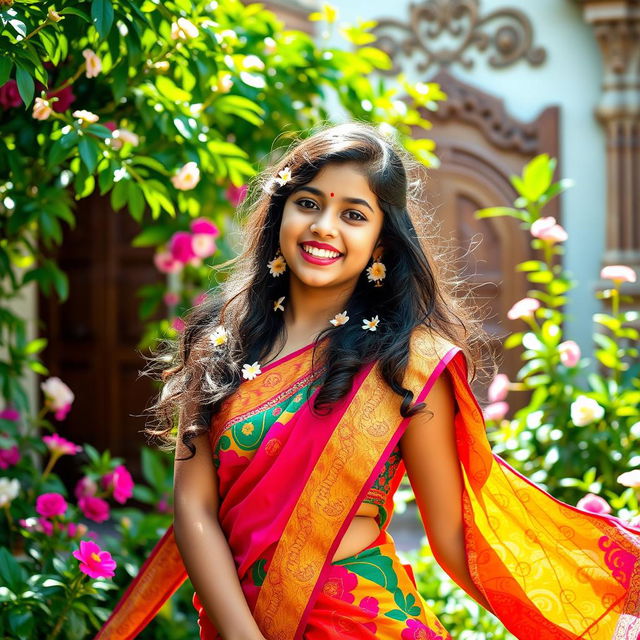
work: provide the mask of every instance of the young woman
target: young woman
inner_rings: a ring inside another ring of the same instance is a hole
[[[467,363],[477,362],[484,338],[479,320],[454,292],[445,263],[419,225],[427,224],[418,181],[409,179],[411,163],[399,146],[368,124],[350,123],[321,129],[299,142],[257,180],[245,204],[245,246],[234,271],[209,301],[191,312],[156,409],[163,422],[153,433],[173,443],[177,416],[174,523],[160,541],[97,638],[133,638],[188,575],[192,582],[202,640],[449,639],[449,634],[418,593],[411,567],[401,563],[387,529],[393,510],[393,495],[406,469],[435,559],[470,596],[496,615],[516,637],[526,640],[638,638],[640,625],[640,532],[611,517],[586,512],[554,499],[491,452],[479,406],[469,386]]]

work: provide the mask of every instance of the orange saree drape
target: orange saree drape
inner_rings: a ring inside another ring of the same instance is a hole
[[[613,517],[590,513],[557,500],[521,475],[490,450],[481,409],[468,383],[467,365],[461,349],[420,327],[412,334],[405,386],[414,392],[416,403],[424,400],[438,376],[447,369],[452,378],[457,406],[455,421],[456,442],[464,486],[461,497],[467,564],[472,579],[508,630],[522,640],[640,640],[640,531]],[[387,387],[374,363],[369,363],[357,375],[351,391],[328,416],[317,417],[307,409],[314,397],[294,414],[283,417],[278,443],[235,481],[234,490],[221,497],[221,521],[242,580],[263,549],[276,542],[262,585],[244,591],[254,616],[267,640],[300,640],[339,541],[388,455],[409,422],[399,415],[400,398]],[[125,640],[135,637],[187,577],[170,526],[98,634],[95,640]],[[303,354],[279,364],[253,380],[244,382],[220,413],[221,421],[234,420],[310,375],[309,359]],[[274,491],[276,499],[264,501],[265,490]]]

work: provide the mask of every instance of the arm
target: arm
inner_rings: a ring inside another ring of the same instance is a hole
[[[412,417],[406,430],[401,439],[401,451],[428,539],[436,561],[452,576],[461,587],[488,611],[493,612],[487,600],[474,584],[468,570],[463,534],[463,526],[461,500],[463,484],[455,441],[454,417],[455,413],[455,394],[446,368],[435,382],[428,395],[428,407],[434,414],[422,411]]]
[[[218,504],[217,478],[211,455],[211,447],[208,434],[202,434],[191,441],[196,447],[195,456],[189,460],[174,461],[174,530],[176,542],[188,574],[208,617],[225,640],[265,640],[253,618],[240,584],[232,554],[217,518]],[[179,438],[176,448],[176,458],[188,457],[190,453]]]

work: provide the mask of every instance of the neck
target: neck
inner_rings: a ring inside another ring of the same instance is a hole
[[[291,277],[288,297],[285,302],[284,321],[289,335],[306,336],[311,340],[324,329],[331,326],[329,321],[337,314],[345,310],[355,287],[355,283],[346,283],[340,286],[330,287],[310,287]]]

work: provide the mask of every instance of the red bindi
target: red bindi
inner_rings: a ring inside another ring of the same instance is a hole
[[[330,197],[334,197],[334,193],[332,191],[330,194]]]

